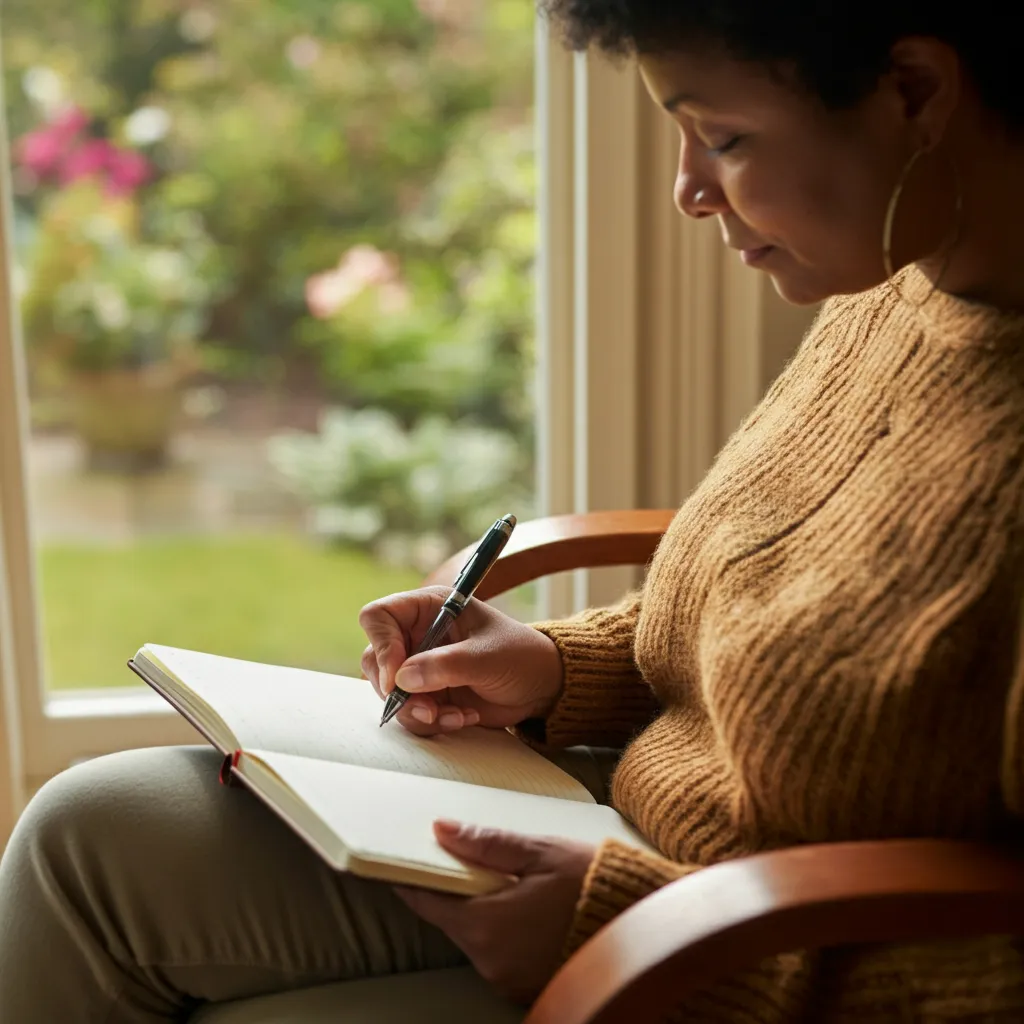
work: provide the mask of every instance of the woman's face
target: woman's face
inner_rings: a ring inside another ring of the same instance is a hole
[[[651,96],[672,115],[682,133],[675,201],[681,212],[694,217],[717,215],[725,244],[739,251],[745,263],[769,273],[780,295],[792,303],[809,304],[835,294],[861,291],[884,281],[882,241],[885,214],[894,186],[913,151],[903,100],[894,89],[881,88],[851,110],[832,112],[804,91],[755,66],[710,56],[642,56],[640,70]],[[939,243],[944,226],[929,227],[925,211],[932,197],[908,189],[899,207],[897,267]]]

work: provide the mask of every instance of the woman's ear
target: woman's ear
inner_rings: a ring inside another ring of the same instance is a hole
[[[898,100],[901,115],[914,130],[923,149],[934,150],[945,136],[950,121],[961,99],[963,86],[962,68],[959,56],[951,46],[933,37],[909,37],[899,41],[891,50],[889,71],[886,77]]]

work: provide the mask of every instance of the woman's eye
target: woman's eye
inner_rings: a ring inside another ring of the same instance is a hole
[[[715,146],[708,145],[707,150],[710,155],[717,157],[729,152],[741,141],[742,136],[736,135],[731,138],[721,145]]]

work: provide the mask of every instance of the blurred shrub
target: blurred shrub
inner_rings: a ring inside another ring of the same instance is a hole
[[[521,126],[494,133],[486,123],[472,122],[456,142],[445,166],[403,225],[398,250],[386,253],[366,244],[344,253],[336,268],[310,277],[305,290],[312,317],[301,325],[299,337],[319,353],[319,360],[338,397],[348,404],[383,404],[409,423],[429,412],[455,419],[469,416],[483,423],[514,431],[527,444],[532,416],[532,397],[527,384],[533,364],[533,266],[535,251],[533,132]]]
[[[455,550],[475,540],[494,519],[510,510],[521,516],[527,514],[524,462],[515,438],[504,432],[463,424],[454,424],[437,417],[424,419],[408,430],[388,411],[336,409],[323,415],[318,434],[291,433],[275,437],[270,444],[270,459],[296,494],[309,503],[311,529],[321,538],[366,548],[397,564],[411,564],[425,572]]]
[[[82,174],[99,162],[109,186],[135,189],[145,214],[199,216],[216,247],[218,268],[229,282],[210,309],[208,368],[236,378],[314,381],[343,405],[386,404],[407,424],[430,412],[511,429],[529,444],[533,241],[533,0],[169,0],[7,0],[2,40],[9,122],[27,157],[14,182],[20,214],[42,217],[49,187],[66,176],[53,164],[70,138]],[[362,244],[397,255],[409,306],[375,319],[371,303],[356,303],[343,316],[320,321],[308,313],[305,284]]]
[[[66,371],[135,368],[168,360],[187,362],[195,342],[205,330],[209,309],[217,294],[216,253],[197,218],[185,215],[141,218],[134,200],[122,194],[105,192],[94,180],[82,180],[48,196],[29,244],[22,307],[31,362]]]
[[[203,341],[203,366],[224,378],[297,385],[350,411],[331,414],[319,435],[275,442],[275,461],[314,508],[320,532],[380,548],[465,543],[528,491],[533,427],[533,268],[535,240],[533,127],[534,0],[45,0],[6,0],[2,41],[9,121],[27,156],[14,181],[20,223],[38,225],[26,306],[29,342],[50,344],[68,325],[87,336],[98,282],[110,276],[147,319],[146,283],[129,264],[138,247],[171,245],[159,225],[203,225],[213,254],[189,265],[213,283]],[[82,269],[84,246],[69,235],[51,191],[70,183],[54,161],[71,138],[80,169],[94,184],[132,190],[137,206],[124,209],[127,245]],[[88,283],[59,304],[52,289],[84,278]],[[87,113],[88,129],[66,110],[72,101]],[[431,497],[427,479],[444,480],[438,495]],[[165,336],[185,333],[162,320]]]

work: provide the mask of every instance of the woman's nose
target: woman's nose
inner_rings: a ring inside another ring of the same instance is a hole
[[[677,177],[674,189],[674,202],[680,213],[693,218],[701,218],[717,214],[724,210],[724,197],[718,187],[712,184],[699,182],[691,175],[680,173]]]

